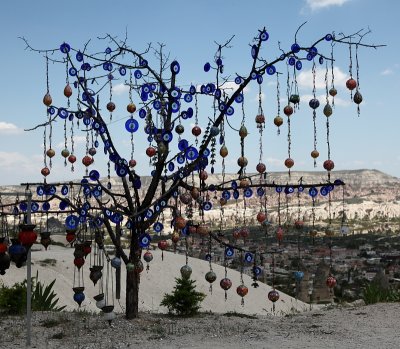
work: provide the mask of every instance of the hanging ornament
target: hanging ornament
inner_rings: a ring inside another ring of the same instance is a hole
[[[185,264],[187,265],[182,266],[180,270],[180,271],[182,278],[186,279],[190,279],[192,273],[192,269],[189,265]]]

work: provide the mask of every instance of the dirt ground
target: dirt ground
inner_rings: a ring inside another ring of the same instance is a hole
[[[111,327],[101,316],[86,312],[34,313],[32,320],[32,348],[88,349],[163,348],[289,348],[349,348],[400,348],[400,338],[398,331],[398,323],[400,319],[400,304],[392,303],[364,306],[337,307],[281,317],[275,316],[252,316],[235,313],[228,313],[223,315],[203,314],[193,318],[180,318],[156,314],[142,313],[139,320],[126,321],[121,313],[113,322]],[[24,317],[10,317],[0,316],[1,338],[1,349],[24,349],[26,329]]]

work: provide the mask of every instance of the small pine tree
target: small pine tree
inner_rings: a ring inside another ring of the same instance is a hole
[[[188,278],[175,278],[176,282],[174,289],[171,294],[165,294],[161,303],[159,304],[168,308],[169,313],[175,312],[177,315],[190,316],[196,315],[198,313],[201,306],[200,304],[206,296],[204,293],[198,292],[194,289],[196,289],[195,281]]]

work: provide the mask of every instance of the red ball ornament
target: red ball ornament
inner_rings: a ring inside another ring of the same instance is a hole
[[[208,235],[210,231],[209,227],[205,224],[200,224],[197,228],[197,233],[200,235],[204,236]]]
[[[76,156],[72,154],[68,156],[68,161],[72,164],[76,162]]]
[[[158,242],[158,247],[162,250],[166,250],[168,246],[168,242],[166,240],[162,240]]]
[[[220,149],[220,156],[224,158],[228,155],[228,149],[224,144]]]
[[[236,291],[239,296],[244,297],[248,294],[248,288],[244,285],[242,284],[237,287]]]
[[[283,118],[279,116],[276,116],[274,119],[274,124],[278,127],[280,127],[283,123]]]
[[[234,239],[238,239],[241,235],[240,230],[235,230],[233,233],[233,235]]]
[[[4,243],[0,243],[0,254],[2,254],[6,252],[7,250],[7,244],[3,242]]]
[[[287,158],[284,163],[287,168],[289,169],[293,167],[294,165],[294,160],[290,158]]]
[[[266,165],[263,163],[258,163],[256,167],[257,172],[261,174],[265,172],[266,170]]]
[[[108,102],[106,107],[108,111],[113,112],[115,110],[116,106],[113,102],[109,101],[111,102]]]
[[[194,126],[192,129],[192,134],[197,137],[198,136],[201,134],[201,128],[198,126]]]
[[[180,238],[179,234],[175,232],[176,233],[173,233],[171,238],[172,242],[176,244],[179,240]]]
[[[152,261],[153,260],[153,256],[151,252],[150,251],[146,251],[143,256],[143,259],[148,263]]]
[[[280,226],[277,230],[276,236],[279,242],[281,242],[283,239],[283,230]]]
[[[357,81],[352,78],[351,78],[346,81],[346,87],[350,90],[354,90],[357,86]]]
[[[85,261],[83,257],[77,257],[79,258],[75,258],[74,261],[74,265],[79,269],[84,265]]]
[[[242,238],[246,238],[248,237],[250,232],[248,228],[247,227],[243,227],[240,231],[240,234]]]
[[[311,157],[315,159],[319,157],[319,152],[317,150],[313,150],[311,153]]]
[[[260,124],[265,123],[265,116],[262,114],[260,114],[256,116],[255,120],[257,124]]]
[[[323,166],[325,170],[330,171],[334,168],[334,162],[331,160],[326,160],[325,162],[324,160]]]
[[[29,248],[36,242],[37,238],[37,233],[33,231],[35,225],[29,224],[21,224],[20,227],[21,230],[18,235],[18,238],[22,245],[28,248]]]
[[[330,288],[332,288],[336,285],[337,281],[336,280],[333,276],[329,276],[326,281],[326,285]]]
[[[232,281],[228,278],[223,278],[220,282],[220,286],[222,289],[226,291],[230,289],[232,285]]]
[[[264,212],[260,212],[258,213],[256,218],[259,223],[260,223],[264,222],[266,218],[266,214]]]
[[[304,225],[304,222],[300,220],[296,220],[294,223],[296,229],[302,229]]]
[[[76,232],[68,232],[66,235],[66,240],[68,243],[72,243],[75,239],[76,238],[75,233]]]
[[[72,93],[72,89],[70,85],[68,84],[67,84],[64,89],[64,93],[65,97],[69,98],[70,96],[71,98]]]
[[[274,303],[279,300],[279,292],[275,290],[271,290],[268,294],[268,299]]]
[[[130,160],[129,161],[129,167],[133,168],[134,167],[135,167],[137,163],[136,164],[136,160],[132,159]]]
[[[284,111],[283,109],[285,115],[289,117],[289,116],[293,114],[293,108],[289,105],[288,105],[284,107]]]
[[[50,94],[48,92],[43,98],[43,102],[46,106],[50,106],[52,103],[52,98]]]
[[[175,228],[178,229],[183,229],[186,225],[186,221],[183,217],[179,216],[175,218]]]
[[[46,155],[50,158],[54,157],[55,156],[55,152],[54,149],[50,148],[46,151]]]
[[[146,155],[150,157],[153,157],[156,153],[156,149],[153,147],[148,147],[146,150]]]
[[[131,103],[127,105],[127,111],[130,113],[134,113],[136,110],[136,105],[132,103]]]
[[[43,169],[42,167],[41,174],[46,177],[47,176],[50,174],[50,171],[48,167],[44,167]]]
[[[91,157],[87,155],[84,158],[83,156],[82,163],[83,165],[87,167],[91,165],[94,161],[95,160]]]
[[[207,180],[208,176],[208,174],[206,170],[201,170],[200,173],[200,179],[203,180]]]

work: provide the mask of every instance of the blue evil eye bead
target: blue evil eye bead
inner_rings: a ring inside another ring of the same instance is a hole
[[[20,203],[19,207],[21,211],[26,211],[27,209],[27,204],[25,202],[21,202],[23,203]]]
[[[113,213],[110,218],[112,222],[117,224],[121,222],[122,222],[123,218],[121,214],[117,213]]]
[[[192,147],[188,147],[185,152],[186,158],[191,161],[194,160],[198,157],[198,152],[196,148]]]
[[[63,53],[68,54],[66,53],[70,52],[71,47],[70,46],[69,44],[64,42],[64,43],[60,45],[60,51]]]
[[[320,193],[323,197],[324,196],[328,195],[329,191],[327,187],[325,186],[323,186],[322,188],[321,186]]]
[[[125,76],[126,74],[126,68],[122,66],[119,68],[119,72],[121,76]]]
[[[75,76],[77,75],[77,71],[74,67],[70,67],[68,71],[70,76]]]
[[[116,170],[116,174],[120,177],[125,177],[128,173],[128,171],[126,167],[124,166],[117,166]]]
[[[318,54],[318,49],[314,46],[309,49],[309,53],[314,57]]]
[[[193,95],[196,93],[196,87],[192,85],[191,85],[189,89],[189,93]]]
[[[219,66],[222,66],[223,63],[221,58],[219,58],[216,60],[216,64]]]
[[[225,103],[221,102],[219,104],[218,110],[219,108],[219,111],[223,112],[226,108],[226,107]]]
[[[57,191],[55,186],[53,185],[49,187],[46,194],[48,195],[52,195],[56,194],[56,190]]]
[[[294,66],[296,62],[296,59],[294,57],[290,57],[288,60],[288,64],[291,66]]]
[[[234,108],[231,106],[227,108],[226,113],[229,117],[230,116],[234,114]]]
[[[84,117],[83,120],[84,125],[89,126],[91,123],[91,118],[89,117]]]
[[[281,193],[283,189],[281,186],[277,186],[275,189],[275,190],[277,193]]]
[[[177,158],[178,165],[179,164],[183,164],[185,162],[185,158],[181,155],[180,154]]]
[[[245,257],[244,256],[245,261],[249,263],[253,262],[254,258],[253,254],[249,252],[246,252]]]
[[[100,177],[100,175],[98,171],[96,170],[91,170],[89,173],[89,178],[93,181],[97,181]]]
[[[261,197],[265,194],[265,190],[261,187],[257,188],[257,194],[260,198]]]
[[[234,81],[235,81],[236,84],[239,85],[243,82],[243,79],[239,76],[237,76]]]
[[[211,261],[212,259],[212,255],[208,253],[209,254],[206,254],[204,258],[205,258],[206,261]]]
[[[208,201],[206,202],[204,202],[202,206],[202,207],[204,211],[208,211],[212,209],[212,203]]]
[[[174,74],[178,74],[180,71],[180,66],[178,62],[179,61],[173,61],[170,66],[171,72]]]
[[[174,88],[171,92],[171,96],[175,99],[179,99],[181,96],[181,92],[178,88]]]
[[[216,99],[220,99],[222,95],[222,93],[220,89],[216,89],[214,95]]]
[[[189,103],[192,102],[193,98],[191,94],[189,93],[187,94],[185,94],[184,97],[185,102]]]
[[[142,72],[138,69],[134,71],[134,76],[136,79],[140,79],[142,76]]]
[[[187,140],[185,139],[181,139],[178,143],[178,147],[180,151],[184,151],[188,148],[189,144]]]
[[[78,226],[79,222],[79,218],[77,216],[73,215],[68,215],[65,221],[65,226],[69,229],[76,229]]]
[[[37,195],[39,196],[43,196],[44,194],[44,190],[43,186],[38,186],[36,190]]]
[[[125,225],[126,228],[128,229],[132,229],[134,225],[132,220],[130,219],[128,219]]]
[[[292,194],[294,192],[294,188],[290,186],[289,187],[285,187],[284,191],[286,195],[287,194]]]
[[[13,209],[12,213],[15,215],[19,213],[19,211],[17,207],[15,206]]]
[[[203,156],[206,157],[208,157],[210,154],[211,153],[209,149],[207,147],[203,152]]]
[[[190,118],[192,117],[194,112],[193,113],[193,109],[194,108],[190,107],[187,109],[187,114],[189,119]]]
[[[295,53],[298,53],[300,51],[300,47],[297,43],[294,43],[293,45],[292,43],[291,50],[292,51]]]
[[[146,214],[145,212],[145,217],[149,219],[153,217],[154,211],[151,209],[147,209]]]
[[[319,58],[319,64],[323,65],[322,64],[324,63],[324,59],[321,55]]]
[[[93,196],[96,198],[100,197],[102,194],[102,192],[101,191],[97,189],[93,189],[92,192]]]
[[[107,47],[105,50],[105,54],[111,54],[112,51],[110,47]]]
[[[133,133],[137,131],[139,127],[139,124],[137,120],[133,119],[128,119],[125,124],[125,127],[128,132]]]
[[[70,121],[72,121],[74,118],[74,114],[72,113],[70,113],[68,119]]]
[[[94,143],[95,148],[98,148],[99,146],[99,142],[97,139]]]
[[[244,99],[244,97],[242,93],[239,94],[239,95],[235,97],[235,102],[238,103],[242,103]]]
[[[141,248],[146,248],[150,245],[151,239],[150,235],[148,234],[142,234],[139,238],[139,244]]]
[[[253,80],[256,80],[258,75],[257,73],[253,71],[250,76],[251,76],[252,81]]]
[[[63,211],[64,210],[68,207],[68,203],[65,201],[61,201],[59,204],[59,209]]]
[[[83,223],[82,224],[86,222],[87,220],[86,216],[79,216],[79,223]]]
[[[302,68],[302,62],[299,60],[298,60],[295,65],[295,66],[297,70],[301,70]]]
[[[165,132],[162,136],[163,141],[168,143],[172,141],[173,137],[172,133],[170,132]]]
[[[253,45],[251,49],[251,55],[254,60],[257,56],[258,52],[258,47],[255,45]]]
[[[238,188],[238,185],[236,181],[232,181],[231,184],[231,188],[235,190],[236,189]]]
[[[253,192],[251,188],[247,188],[244,192],[244,196],[247,198],[251,197],[253,194]]]
[[[318,192],[317,188],[313,187],[312,186],[309,190],[309,195],[314,198],[315,197],[317,196]]]
[[[270,75],[274,75],[276,72],[276,68],[272,65],[266,68],[266,70],[267,74]]]
[[[39,207],[38,203],[34,202],[32,202],[31,205],[31,210],[32,212],[36,212],[39,208]]]
[[[262,273],[262,269],[258,266],[254,266],[252,269],[253,273],[257,276],[258,276]]]
[[[234,190],[233,193],[233,198],[236,200],[239,198],[240,194],[238,190]]]
[[[262,84],[263,80],[263,79],[262,75],[257,75],[257,82],[258,84]]]
[[[109,191],[112,187],[112,185],[109,181],[107,184],[107,189],[109,189]]]
[[[80,216],[83,217],[81,216],[86,216],[87,214],[87,210],[86,210],[82,208],[79,212]]]
[[[172,103],[171,108],[172,112],[175,113],[179,111],[180,109],[180,103],[176,101]]]
[[[332,34],[326,34],[325,37],[326,42],[327,41],[331,41],[333,38]]]
[[[50,208],[50,204],[48,202],[44,202],[42,206],[42,210],[44,211],[48,211]]]
[[[83,55],[81,51],[78,51],[76,54],[76,59],[78,62],[82,62],[83,60]]]
[[[234,249],[231,247],[226,247],[225,252],[225,256],[229,258],[232,257],[233,257],[234,253]]]
[[[156,222],[153,226],[154,231],[158,233],[162,231],[163,229],[163,224],[159,222]]]
[[[208,62],[206,63],[205,63],[203,68],[205,72],[209,72],[211,67],[210,63]]]
[[[139,117],[143,119],[144,118],[145,118],[147,113],[145,109],[143,109],[143,108],[139,110]]]
[[[314,57],[313,56],[311,53],[308,53],[306,57],[306,58],[308,61],[312,61]]]
[[[226,200],[229,200],[231,196],[230,192],[228,190],[224,190],[222,193],[222,197]]]
[[[69,190],[67,185],[63,185],[61,189],[61,194],[65,196],[66,195],[68,194]]]
[[[172,162],[171,161],[168,165],[168,169],[170,172],[174,171],[175,167],[174,163]]]
[[[147,67],[148,63],[149,62],[145,59],[140,59],[139,64],[141,67]]]
[[[269,34],[264,30],[260,33],[259,37],[261,41],[267,41],[269,37]]]
[[[334,190],[334,185],[331,184],[327,186],[328,191],[330,192]]]
[[[304,187],[303,186],[299,186],[298,188],[298,192],[303,192],[304,191]]]
[[[206,93],[206,90],[205,85],[201,85],[200,90],[201,93],[204,94]]]
[[[90,71],[91,69],[91,65],[88,63],[84,63],[83,65],[82,63],[81,69],[86,71]]]
[[[309,101],[309,105],[313,110],[314,108],[314,110],[318,108],[320,104],[319,100],[315,98],[314,98]]]

